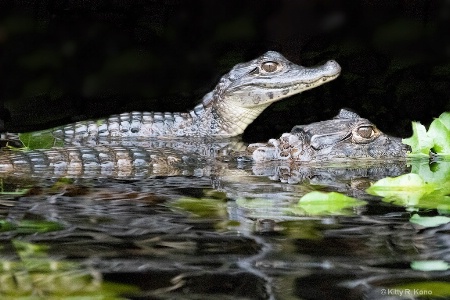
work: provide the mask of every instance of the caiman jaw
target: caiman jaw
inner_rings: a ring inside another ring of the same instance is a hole
[[[269,104],[302,92],[308,90],[312,89],[332,80],[333,80],[339,76],[341,68],[335,61],[328,61],[327,63],[319,67],[313,68],[304,68],[300,66],[291,72],[291,74],[297,73],[297,79],[290,83],[280,82],[278,86],[276,84],[272,86],[270,84],[260,85],[257,87],[265,92],[259,102],[261,104],[269,103]],[[253,104],[258,104],[254,100]]]
[[[266,107],[272,103],[313,88],[317,87],[338,77],[340,73],[341,69],[338,63],[332,60],[320,66],[308,68],[291,63],[279,54],[275,52],[276,54],[269,52],[272,56],[270,63],[276,64],[277,68],[270,72],[263,72],[264,62],[257,63],[255,68],[248,73],[230,83],[221,94],[222,101],[244,108],[254,108],[258,106]]]

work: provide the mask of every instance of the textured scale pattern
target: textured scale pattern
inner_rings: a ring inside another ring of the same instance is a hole
[[[95,147],[78,147],[56,148],[45,150],[21,151],[6,151],[0,157],[0,174],[9,174],[29,176],[36,176],[52,174],[56,177],[137,177],[156,175],[166,176],[185,175],[203,176],[205,171],[205,159],[192,154],[187,156],[182,152],[169,148],[155,149],[133,146],[99,146]]]
[[[55,137],[63,140],[67,143],[79,143],[83,141],[90,142],[98,142],[98,140],[111,138],[138,137],[175,137],[181,135],[189,134],[193,135],[198,131],[193,121],[193,117],[187,113],[168,113],[146,112],[133,112],[114,115],[108,118],[94,121],[92,120],[69,124],[54,131],[53,133]]]

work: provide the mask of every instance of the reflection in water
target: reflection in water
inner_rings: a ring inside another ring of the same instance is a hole
[[[387,176],[398,176],[411,170],[404,161],[353,166],[239,165],[239,169],[231,163],[214,166],[212,176],[192,176],[124,178],[77,178],[65,181],[45,178],[3,178],[3,192],[28,188],[28,192],[22,196],[4,193],[0,196],[2,260],[17,261],[17,253],[11,245],[16,240],[46,246],[46,254],[48,258],[74,262],[103,276],[104,281],[135,285],[140,291],[129,291],[124,294],[156,299],[359,299],[402,298],[397,292],[416,286],[428,293],[437,294],[433,287],[448,288],[449,270],[425,271],[410,268],[412,262],[436,260],[450,262],[449,223],[427,228],[408,221],[414,213],[431,217],[438,214],[435,208],[406,207],[366,194],[365,189],[377,180]],[[314,190],[339,192],[366,201],[367,205],[351,208],[350,214],[306,215],[292,213],[291,207],[296,205],[302,196]],[[21,232],[19,224],[30,221],[50,221],[60,225],[57,230]],[[440,282],[440,285],[426,285],[422,282]],[[436,171],[428,176],[440,176]],[[383,289],[392,293],[383,295]]]

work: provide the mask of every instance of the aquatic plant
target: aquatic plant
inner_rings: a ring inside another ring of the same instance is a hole
[[[409,138],[403,139],[402,142],[410,146],[412,150],[409,156],[429,156],[430,151],[440,155],[450,155],[450,112],[444,112],[431,123],[428,130],[423,125],[418,122],[412,122],[413,135]]]

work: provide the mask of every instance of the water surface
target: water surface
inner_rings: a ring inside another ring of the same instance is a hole
[[[2,179],[0,238],[1,242],[0,295],[4,298],[34,295],[41,299],[56,297],[107,295],[111,298],[142,299],[387,299],[436,298],[448,296],[450,270],[446,269],[426,271],[413,266],[415,262],[450,262],[449,223],[432,227],[420,226],[410,221],[412,215],[430,216],[447,215],[442,209],[392,201],[368,194],[364,191],[375,181],[387,176],[398,176],[412,170],[405,162],[389,162],[383,164],[332,166],[251,165],[231,163],[213,175],[128,178],[77,178],[73,179],[8,177]],[[341,209],[326,206],[314,212],[298,209],[297,205],[301,197],[311,191],[339,192],[366,202]]]

